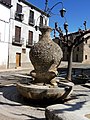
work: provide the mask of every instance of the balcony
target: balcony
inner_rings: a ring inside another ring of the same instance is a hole
[[[35,20],[30,18],[29,21],[29,25],[34,26],[35,24]]]
[[[39,27],[41,27],[45,25],[43,23],[39,23]]]
[[[12,44],[18,46],[22,46],[23,42],[23,39],[19,39],[17,40],[14,36],[12,39]]]
[[[12,7],[11,2],[7,0],[8,1],[4,0],[0,0],[0,3],[9,8],[11,8]]]
[[[28,48],[30,48],[34,45],[31,43],[30,43],[27,39],[26,44],[27,49]]]
[[[19,21],[23,21],[24,19],[24,14],[16,12],[15,13],[15,19]]]

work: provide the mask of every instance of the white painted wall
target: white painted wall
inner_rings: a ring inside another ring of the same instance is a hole
[[[9,61],[11,69],[13,67],[15,67],[16,57],[16,53],[21,53],[21,63],[23,64],[30,63],[29,54],[30,48],[26,48],[26,42],[28,39],[28,33],[29,29],[31,31],[33,31],[33,44],[37,42],[38,42],[39,34],[41,34],[40,31],[36,31],[35,29],[35,25],[39,25],[39,19],[37,18],[40,18],[41,13],[35,10],[36,9],[31,9],[31,7],[29,7],[25,4],[21,2],[18,2],[18,0],[12,0],[12,3],[13,7],[11,8],[11,12],[10,27],[10,38],[9,53]],[[21,39],[24,39],[23,45],[20,47],[12,45],[12,39],[15,35],[15,26],[17,26],[21,27]],[[24,20],[21,22],[15,20],[15,15],[17,2],[18,3],[22,5],[22,12],[24,15]],[[28,23],[29,19],[29,14],[30,10],[33,10],[34,12],[35,24],[34,26],[30,26]],[[26,49],[26,53],[22,53],[22,50],[23,48]]]
[[[12,7],[10,9],[1,4],[0,5],[0,69],[5,68],[7,68],[8,67],[8,63],[9,63],[9,68],[13,68],[12,64],[14,64],[14,68],[15,67],[16,61],[16,53],[21,53],[21,63],[23,64],[30,63],[29,54],[30,48],[26,48],[26,42],[28,39],[28,30],[33,31],[33,44],[37,42],[38,42],[40,31],[38,30],[37,32],[35,29],[35,25],[39,25],[39,18],[41,14],[40,12],[35,10],[36,9],[31,9],[31,7],[29,7],[25,4],[21,2],[18,2],[18,0],[13,0],[11,1]],[[15,37],[15,26],[17,26],[21,27],[21,39],[24,39],[23,45],[21,47],[12,45],[12,38]],[[21,4],[23,6],[22,11],[22,12],[24,15],[24,20],[21,22],[15,20],[15,15],[17,3]],[[34,26],[30,26],[28,23],[30,9],[34,11],[35,24]],[[26,49],[26,53],[22,53],[22,49],[24,48]]]
[[[5,68],[7,68],[7,64],[8,54],[8,47],[9,33],[9,23],[10,13],[10,9],[0,4],[0,69]]]

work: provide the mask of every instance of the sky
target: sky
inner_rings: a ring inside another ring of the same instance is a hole
[[[69,33],[78,31],[79,27],[80,29],[84,29],[84,25],[83,24],[85,20],[87,23],[86,25],[89,30],[90,26],[90,0],[48,0],[48,8],[50,8],[58,2],[63,2],[63,5],[66,10],[65,17],[67,21],[68,25],[68,29]],[[61,4],[57,4],[59,5],[55,6],[53,10],[51,11],[55,14],[57,14],[50,17],[50,19],[49,26],[53,28],[54,28],[54,23],[57,22],[58,22],[58,26],[61,27],[62,31],[63,29],[63,33],[65,31],[63,26],[65,21],[66,20],[59,15],[59,11],[62,9],[62,5]],[[41,9],[42,10],[46,9],[45,8],[45,0],[26,0],[28,1],[32,4]]]

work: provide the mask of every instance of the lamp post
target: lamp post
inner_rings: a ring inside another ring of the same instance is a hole
[[[66,33],[67,43],[68,41],[68,23],[66,22],[64,24],[64,28]]]
[[[66,11],[64,7],[63,8],[63,3],[62,2],[58,2],[50,8],[48,8],[48,0],[45,0],[45,8],[44,12],[46,13],[48,17],[51,17],[51,12],[55,6],[58,6],[56,5],[61,4],[62,6],[62,10],[61,8],[60,12],[61,17],[64,17]],[[36,32],[38,30],[40,26],[37,26],[36,24],[35,28]],[[42,13],[42,17],[45,17],[43,15]],[[39,17],[40,17],[40,16],[39,15]],[[37,18],[37,20],[38,20],[38,19]]]
[[[58,2],[50,8],[48,8],[48,0],[46,0],[45,4],[45,8],[44,12],[46,12],[49,17],[51,16],[51,12],[55,6],[58,6],[56,5],[61,4],[62,6],[62,10],[61,8],[60,13],[61,17],[64,17],[66,11],[64,7],[63,8],[63,3],[62,2]]]
[[[46,0],[45,4],[45,8],[44,12],[47,12],[48,6],[48,0]]]
[[[71,77],[72,67],[72,61],[73,49],[73,45],[71,44],[69,44],[68,35],[68,24],[65,20],[64,27],[66,34],[66,41],[61,41],[64,42],[65,42],[66,45],[68,49],[68,63],[67,74],[67,78],[66,79],[71,81]],[[46,4],[45,11],[48,15],[50,17],[52,9],[57,5],[60,4],[62,4],[62,10],[61,8],[60,13],[61,17],[64,17],[66,11],[63,7],[63,3],[61,2],[56,3],[54,6],[49,9],[48,7],[47,9],[47,2],[49,1],[46,0]],[[60,37],[61,39],[64,38],[63,35],[62,30],[59,28],[58,27],[57,22],[55,22],[55,29],[58,33],[59,32]],[[55,33],[54,31],[54,35],[55,37]]]
[[[68,24],[65,19],[64,27],[66,34],[65,36],[64,36],[62,31],[60,27],[59,28],[56,21],[55,23],[54,38],[55,36],[55,32],[56,34],[55,30],[59,33],[60,39],[63,45],[67,47],[68,49],[67,53],[68,51],[68,59],[67,74],[66,78],[68,81],[72,81],[72,59],[74,47],[75,48],[78,46],[90,37],[90,36],[89,36],[84,39],[84,35],[90,32],[90,29],[89,31],[85,31],[87,30],[86,27],[86,22],[85,20],[83,24],[85,28],[85,29],[84,33],[82,30],[78,36],[73,36],[73,35],[72,33],[71,38],[68,38]],[[45,12],[47,13],[49,17],[51,17],[51,13],[53,12],[51,12],[53,8],[59,4],[62,4],[62,10],[61,8],[60,13],[61,17],[62,17],[66,18],[64,16],[66,11],[63,7],[63,3],[61,2],[59,2],[54,5],[49,9],[47,5],[48,4],[48,0],[46,0]],[[80,41],[80,42],[77,41],[81,40]]]

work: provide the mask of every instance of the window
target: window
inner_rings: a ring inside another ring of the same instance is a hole
[[[21,36],[21,27],[15,26],[15,37],[12,38],[12,44],[15,45],[21,46],[22,45]]]
[[[43,18],[44,17],[40,16],[40,26],[43,26]]]
[[[32,25],[34,25],[34,13],[31,9],[30,11],[29,20],[29,24]]]
[[[22,6],[21,5],[17,3],[17,7],[16,12],[18,13],[22,13]]]
[[[34,32],[30,31],[28,33],[28,38],[27,45],[31,46],[33,43],[33,33]]]
[[[45,25],[47,25],[47,20],[45,18]]]
[[[15,26],[15,42],[19,42],[20,44],[21,32],[21,27]]]
[[[85,55],[85,60],[87,60],[87,55]]]
[[[21,5],[17,3],[17,7],[15,15],[15,19],[19,21],[23,21],[24,19],[24,14],[22,14],[22,6]]]

